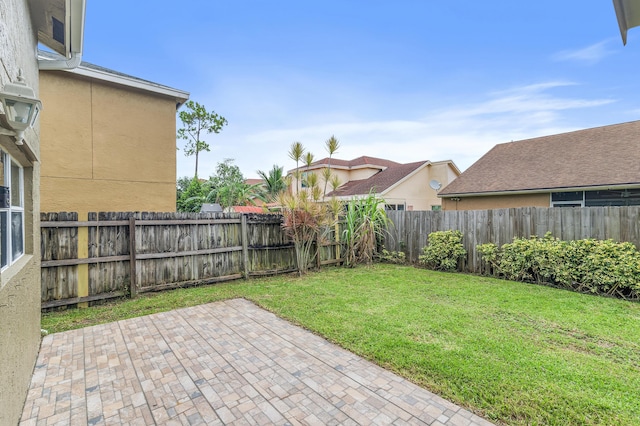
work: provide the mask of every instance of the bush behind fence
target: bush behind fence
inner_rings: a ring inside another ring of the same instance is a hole
[[[514,237],[528,237],[535,235],[542,237],[549,231],[555,237],[566,241],[590,238],[601,240],[611,239],[622,242],[630,242],[640,249],[640,206],[626,207],[545,208],[532,207],[486,210],[446,211],[389,211],[388,215],[393,225],[389,227],[384,243],[385,249],[391,252],[396,251],[404,252],[408,261],[417,262],[429,234],[436,231],[459,230],[463,235],[463,243],[467,253],[461,264],[462,272],[488,273],[488,264],[482,260],[477,248],[479,244],[493,243],[499,246],[512,242]]]

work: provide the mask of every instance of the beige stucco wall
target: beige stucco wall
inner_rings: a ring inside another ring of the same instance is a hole
[[[32,231],[39,228],[39,164],[31,164],[16,146],[12,137],[0,136],[0,145],[24,167],[25,195],[25,254],[17,262],[0,272],[0,425],[16,425],[20,418],[40,344],[40,243],[39,232]],[[0,0],[0,87],[17,78],[19,68],[22,69],[25,80],[38,94],[38,75],[35,51],[36,43],[31,26],[27,2],[20,0]],[[28,130],[25,134],[26,143],[37,153],[39,149],[38,123],[35,130]]]
[[[352,169],[349,174],[349,181],[356,180],[360,180],[367,179],[380,171],[380,169],[378,168],[362,167],[364,168],[360,168]]]
[[[339,168],[331,167],[331,174],[337,176],[341,185],[350,181],[366,179],[380,171],[380,169],[368,168],[369,167],[351,170],[343,168]],[[315,173],[318,177],[318,186],[324,190],[324,180],[323,173],[326,167],[325,167],[311,169],[308,173]],[[292,177],[290,189],[291,191],[295,192],[296,184],[295,176],[291,172],[290,175]],[[326,187],[327,194],[333,190],[329,182]],[[301,173],[305,173],[305,168],[302,166],[300,167]]]
[[[442,201],[437,195],[437,191],[431,188],[429,184],[432,180],[438,180],[444,188],[452,179],[451,174],[453,170],[448,163],[436,163],[425,167],[401,183],[384,194],[384,198],[387,204],[405,204],[408,210],[432,210],[432,206],[440,206]]]
[[[540,193],[538,194],[530,194],[495,196],[488,196],[466,197],[460,198],[460,201],[452,201],[450,197],[443,198],[443,210],[479,210],[503,208],[534,207],[550,207],[550,195],[547,193]]]
[[[65,71],[40,71],[41,97],[45,107],[41,115],[42,143],[42,170],[41,205],[42,211],[175,211],[176,189],[176,122],[175,99],[80,76]]]

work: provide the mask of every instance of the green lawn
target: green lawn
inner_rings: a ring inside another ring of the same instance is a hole
[[[245,281],[159,293],[103,306],[43,315],[42,328],[55,332],[233,297],[244,297],[267,309],[399,374],[428,389],[491,420],[508,424],[599,424],[640,425],[640,304],[570,292],[546,287],[460,274],[449,274],[393,265],[377,265],[370,268],[332,268],[300,278],[291,276]]]

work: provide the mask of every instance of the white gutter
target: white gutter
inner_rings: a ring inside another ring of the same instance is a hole
[[[38,61],[38,65],[40,70],[68,70],[73,69],[79,66],[81,62],[82,58],[82,54],[79,52],[71,52],[71,58],[67,59],[54,60],[39,58]]]
[[[108,70],[97,69],[85,66],[79,66],[76,68],[67,70],[67,72],[86,77],[103,81],[159,94],[174,98],[179,101],[178,104],[181,105],[189,99],[190,93],[176,89],[170,87],[120,74],[107,71]]]
[[[66,70],[75,68],[79,66],[82,60],[84,28],[86,7],[86,0],[65,0],[65,46],[68,53],[66,58],[50,60],[51,59],[38,58],[38,65],[40,70]]]

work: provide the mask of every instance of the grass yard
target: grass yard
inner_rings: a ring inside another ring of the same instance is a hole
[[[640,304],[581,294],[545,287],[469,275],[440,273],[403,266],[381,264],[368,268],[332,268],[300,278],[296,276],[277,277],[165,292],[82,310],[73,310],[42,315],[42,328],[55,332],[234,297],[244,297],[267,309],[399,374],[428,389],[495,422],[510,424],[581,424],[640,425]]]

